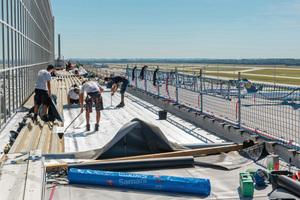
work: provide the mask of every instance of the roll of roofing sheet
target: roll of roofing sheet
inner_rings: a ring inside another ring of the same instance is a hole
[[[287,176],[281,175],[279,175],[278,178],[278,183],[279,187],[281,187],[293,193],[299,197],[300,197],[300,184],[297,180],[293,180],[293,179]]]
[[[162,158],[140,159],[133,160],[113,161],[105,161],[99,162],[99,161],[91,163],[83,163],[69,164],[68,166],[68,170],[71,168],[83,169],[102,170],[107,171],[105,170],[114,171],[136,170],[143,169],[156,168],[177,167],[186,167],[193,166],[194,164],[194,160],[193,156],[185,156],[183,157],[178,157]]]
[[[141,189],[166,191],[175,192],[190,193],[206,195],[210,195],[211,188],[209,179],[205,179],[185,177],[164,176],[156,175],[150,175],[130,173],[120,172],[112,172],[106,171],[90,170],[70,168],[68,175],[69,182],[74,183],[91,184],[100,185],[121,187]]]

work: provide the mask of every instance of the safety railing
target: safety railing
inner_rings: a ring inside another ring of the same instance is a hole
[[[50,0],[40,1],[25,1],[12,0],[8,1],[1,1],[0,8],[2,15],[0,18],[0,130],[4,125],[31,94],[34,90],[35,83],[37,74],[39,70],[44,69],[50,64],[54,64],[54,18],[51,9]]]
[[[233,80],[217,79],[175,72],[142,69],[138,68],[127,68],[126,72],[131,86],[174,103],[191,110],[244,130],[250,132],[268,140],[277,142],[298,150],[300,150],[300,88],[257,83],[253,83],[245,79],[241,80]]]

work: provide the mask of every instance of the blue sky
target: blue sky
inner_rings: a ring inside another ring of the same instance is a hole
[[[300,58],[300,0],[85,0],[51,0],[52,9],[55,20],[55,38],[57,34],[61,34],[61,53],[66,58],[214,58],[218,59],[225,58],[239,59],[244,58]],[[55,51],[57,52],[57,40]]]

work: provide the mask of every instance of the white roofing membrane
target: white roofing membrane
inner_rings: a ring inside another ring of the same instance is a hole
[[[204,143],[206,142],[181,129],[177,123],[203,136],[216,143],[227,142],[214,134],[210,133],[195,125],[168,113],[168,117],[172,122],[164,120],[158,120],[158,115],[151,111],[157,111],[161,109],[131,94],[126,93],[125,98],[125,107],[117,109],[115,107],[120,101],[120,94],[115,94],[111,100],[110,91],[105,91],[102,95],[104,103],[104,109],[101,113],[100,128],[99,132],[94,132],[95,116],[96,114],[94,110],[90,117],[91,131],[86,133],[85,128],[86,124],[85,119],[85,112],[71,125],[65,133],[65,152],[70,152],[83,151],[102,147],[111,140],[122,126],[136,117],[148,122],[157,125],[170,141],[182,144]],[[208,196],[160,191],[143,190],[128,188],[123,188],[104,186],[77,184],[61,185],[55,188],[53,199],[87,199],[91,200],[96,199],[152,199],[150,200],[160,199],[253,199],[248,197],[244,198],[241,194],[239,187],[239,172],[243,172],[250,168],[262,168],[248,159],[240,158],[237,153],[232,155],[226,164],[235,165],[236,159],[240,159],[244,163],[241,167],[230,171],[222,168],[214,167],[196,166],[192,168],[160,169],[133,171],[133,173],[186,177],[203,178],[210,179],[211,187],[211,195]],[[70,108],[64,107],[65,129],[69,124],[79,113],[81,108]],[[255,187],[254,199],[268,199],[268,194],[273,190],[270,184],[264,187]],[[51,183],[46,191],[46,198],[51,195],[52,188]]]
[[[168,118],[172,121],[159,120],[158,114],[151,111],[160,111],[161,109],[131,94],[127,93],[125,95],[125,107],[121,108],[116,108],[114,107],[120,103],[120,94],[118,93],[111,98],[111,94],[108,90],[102,93],[104,108],[101,112],[100,127],[98,132],[93,131],[96,120],[96,116],[95,107],[93,107],[93,111],[90,116],[91,131],[87,132],[85,129],[86,125],[85,114],[85,110],[72,124],[66,131],[64,135],[65,143],[65,152],[74,152],[83,151],[100,148],[112,139],[122,126],[135,118],[139,118],[140,119],[158,126],[168,139],[173,142],[180,144],[205,143],[207,142],[202,139],[194,136],[188,131],[190,130],[194,133],[200,134],[204,137],[217,143],[226,142],[226,141],[206,131],[195,125],[168,113]],[[72,107],[64,106],[64,116],[65,120],[64,125],[64,130],[80,112],[80,108],[78,106],[72,105]],[[181,129],[181,125],[185,127],[189,130],[185,131]]]

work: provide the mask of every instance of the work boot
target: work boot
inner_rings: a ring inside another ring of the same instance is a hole
[[[35,123],[36,121],[37,123],[37,114],[34,114],[32,121]]]
[[[47,115],[44,115],[42,118],[43,121],[45,122],[49,122],[49,119]]]
[[[99,129],[99,124],[95,124],[95,131],[96,133]]]
[[[119,108],[126,106],[125,105],[123,101],[122,100],[119,105],[115,106]]]
[[[19,127],[23,127],[27,125],[27,123],[23,122],[19,122]]]
[[[86,131],[90,131],[90,124],[87,124],[86,127]]]

